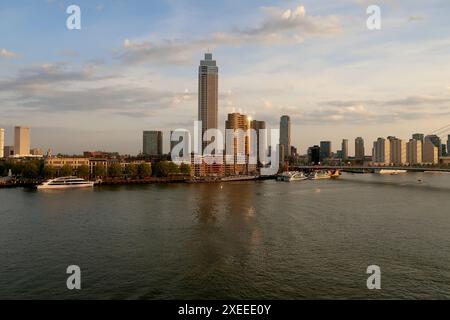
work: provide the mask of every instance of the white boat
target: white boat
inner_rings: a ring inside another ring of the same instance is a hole
[[[76,177],[59,177],[61,178],[52,179],[45,181],[41,184],[37,186],[37,189],[59,189],[78,188],[82,188],[93,187],[95,182],[91,181],[87,181],[84,179]]]
[[[282,174],[278,175],[277,180],[280,181],[290,182],[295,181],[300,181],[308,179],[308,178],[303,172],[295,171],[289,171],[287,172],[283,172]]]
[[[400,170],[386,169],[382,169],[377,173],[381,174],[385,174],[396,175],[403,173],[407,173],[407,170]]]
[[[309,177],[312,180],[331,179],[331,176],[330,172],[321,170],[320,171],[316,171],[312,173]]]

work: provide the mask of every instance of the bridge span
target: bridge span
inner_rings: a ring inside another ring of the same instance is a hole
[[[405,170],[411,172],[423,172],[427,171],[436,172],[450,172],[450,168],[421,167],[397,166],[336,166],[318,165],[316,166],[291,166],[292,169],[299,170],[340,170],[344,172],[354,172],[358,171],[363,172],[368,172],[380,170]]]

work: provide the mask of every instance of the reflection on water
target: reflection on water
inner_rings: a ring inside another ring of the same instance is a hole
[[[284,183],[272,181],[256,182],[233,182],[221,184],[192,184],[110,187],[81,190],[54,191],[0,190],[0,298],[32,298],[195,299],[235,299],[369,298],[450,298],[450,220],[449,209],[450,174],[417,173],[393,176],[346,174],[338,181],[325,180]],[[70,264],[78,264],[82,270],[82,291],[68,292],[65,286],[65,269]],[[380,265],[382,272],[382,290],[375,292],[366,290],[366,267],[373,264]]]

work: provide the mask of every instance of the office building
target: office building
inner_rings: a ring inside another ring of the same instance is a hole
[[[4,158],[6,158],[13,157],[14,155],[14,146],[4,146],[3,150],[3,154]]]
[[[406,144],[403,140],[393,137],[392,137],[388,139],[390,144],[390,163],[394,164],[395,165],[401,165],[406,163]]]
[[[200,61],[198,77],[198,120],[202,122],[202,139],[205,132],[209,129],[217,129],[218,127],[218,67],[215,60],[213,60],[211,53],[206,53],[204,60]],[[209,143],[207,142],[203,142],[203,148]]]
[[[280,145],[283,145],[284,153],[285,158],[290,156],[291,146],[291,124],[290,117],[286,115],[283,115],[280,120]]]
[[[316,145],[309,148],[308,149],[308,160],[310,164],[317,165],[320,163],[320,155],[321,151],[320,146],[319,146]]]
[[[162,139],[163,139],[161,131],[144,131],[143,134],[143,154],[149,156],[161,156],[162,154]]]
[[[355,159],[360,161],[364,160],[365,156],[365,152],[364,139],[361,137],[357,137],[355,140]]]
[[[422,141],[418,139],[410,139],[406,146],[407,150],[407,157],[406,162],[411,165],[420,164],[422,163]]]
[[[342,142],[342,149],[341,147],[342,153],[342,160],[344,160],[344,161],[348,159],[348,141],[347,139],[343,139]]]
[[[439,161],[439,149],[435,144],[432,139],[428,136],[424,138],[423,151],[423,163],[430,164],[437,164]]]
[[[373,163],[379,164],[383,164],[388,165],[390,162],[390,144],[389,140],[383,138],[379,138],[373,143],[372,158]]]
[[[30,150],[30,154],[34,156],[43,156],[43,152],[41,148],[34,148]]]
[[[320,144],[320,161],[322,161],[331,157],[331,141],[321,141]]]
[[[0,128],[0,158],[7,157],[5,156],[4,155],[4,129],[2,128]]]
[[[257,158],[258,164],[261,164],[260,151],[260,143],[262,135],[262,132],[259,131],[262,130],[266,129],[266,122],[264,121],[252,120],[251,124],[251,128],[255,130],[256,131],[257,141],[256,140],[257,148]],[[267,135],[266,137],[266,145],[261,145],[262,148],[267,150]]]
[[[30,154],[30,128],[28,127],[17,126],[15,127],[14,146],[14,155],[17,156],[29,156]]]

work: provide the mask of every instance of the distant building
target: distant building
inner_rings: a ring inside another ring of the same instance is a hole
[[[406,163],[406,144],[403,140],[393,137],[389,139],[390,147],[390,163],[394,164],[395,165],[401,165]]]
[[[450,133],[447,137],[447,155],[449,155],[450,157]]]
[[[331,141],[321,141],[320,144],[320,161],[322,161],[331,157]]]
[[[206,53],[203,61],[201,59],[198,74],[198,120],[202,122],[202,141],[205,132],[209,129],[218,129],[218,76],[219,70],[215,60],[214,61],[211,53]],[[207,142],[203,142],[203,148],[209,143]]]
[[[417,140],[422,142],[423,145],[424,139],[424,134],[418,133],[416,133],[412,135],[412,139]]]
[[[427,135],[426,137],[425,135],[425,140],[430,140],[433,144],[435,146],[438,148],[438,158],[442,156],[442,144],[441,139],[439,136],[435,135]],[[439,160],[438,161],[439,163]]]
[[[343,139],[342,142],[342,160],[344,161],[348,159],[348,141],[347,139]]]
[[[429,164],[435,164],[439,163],[439,148],[435,145],[430,137],[425,137],[425,139],[423,147],[423,162]]]
[[[4,129],[2,128],[0,128],[0,158],[3,158],[4,156]]]
[[[233,156],[231,167],[228,160],[227,163],[226,174],[236,175],[241,174],[247,174],[256,170],[256,163],[249,164],[249,158],[251,151],[251,137],[247,136],[247,132],[251,127],[251,121],[247,115],[236,113],[230,113],[225,123],[225,128],[228,130],[233,130],[234,135],[231,142],[231,146],[227,145],[226,148],[227,152],[226,156]],[[239,130],[241,133],[241,138],[238,134]],[[233,154],[229,154],[232,149]],[[226,141],[226,143],[230,143],[230,141]]]
[[[5,158],[13,157],[14,155],[14,146],[4,146],[3,150],[3,154]]]
[[[410,164],[410,165],[421,164],[422,162],[422,141],[417,139],[410,139],[408,143],[406,144],[407,152],[407,157],[406,162]]]
[[[14,146],[14,155],[17,156],[29,156],[30,154],[30,128],[28,127],[17,126],[15,127]]]
[[[143,154],[149,156],[161,156],[163,151],[162,150],[162,139],[163,139],[161,131],[144,131],[143,134]]]
[[[364,139],[361,137],[357,137],[355,140],[355,159],[358,160],[363,161],[365,156],[365,152]]]
[[[117,152],[113,152],[95,151],[84,151],[83,154],[84,157],[89,158],[119,158],[120,156],[121,155]]]
[[[261,134],[260,130],[266,129],[266,122],[264,121],[252,120],[251,124],[251,128],[255,130],[256,130],[257,142],[257,158],[258,164],[261,164],[260,153],[260,146]],[[267,146],[263,146],[264,149],[268,147]]]
[[[447,148],[446,144],[442,144],[442,153],[441,155],[442,157],[447,156]]]
[[[298,156],[297,148],[293,146],[291,146],[291,156],[296,157]]]
[[[280,145],[284,145],[284,154],[285,158],[290,156],[291,146],[291,121],[289,116],[285,115],[283,115],[280,120]]]
[[[34,156],[43,156],[43,152],[42,149],[38,148],[34,148],[30,150],[30,154]]]
[[[379,138],[374,142],[373,146],[372,155],[372,159],[373,163],[380,164],[389,164],[390,162],[390,144],[389,140],[383,138]]]
[[[309,148],[308,149],[308,159],[309,163],[316,165],[318,165],[320,162],[320,155],[321,151],[320,146],[319,146],[316,145]]]

